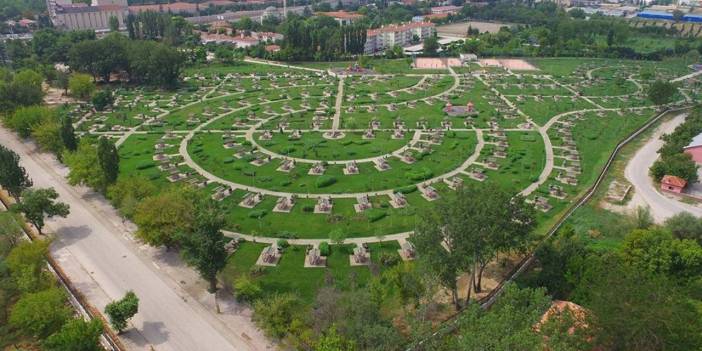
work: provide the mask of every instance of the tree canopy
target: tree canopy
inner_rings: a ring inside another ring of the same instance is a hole
[[[64,217],[68,216],[69,212],[69,206],[61,202],[57,202],[58,194],[53,188],[43,188],[41,189],[28,189],[23,191],[20,202],[14,205],[13,209],[24,214],[25,218],[36,227],[41,235],[44,225],[45,218],[51,218],[55,216]]]

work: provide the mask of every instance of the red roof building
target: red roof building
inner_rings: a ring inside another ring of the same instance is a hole
[[[274,53],[280,51],[281,49],[282,48],[278,45],[272,44],[274,45],[269,45],[265,46],[265,51],[270,53]]]
[[[660,186],[661,190],[670,192],[675,193],[682,193],[687,184],[686,180],[676,176],[669,175],[665,175],[661,180]]]

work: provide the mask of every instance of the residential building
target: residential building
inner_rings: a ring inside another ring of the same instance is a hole
[[[665,175],[661,180],[660,186],[661,190],[676,193],[682,193],[687,184],[687,181],[679,177],[670,175]]]
[[[397,46],[405,47],[412,44],[415,35],[420,42],[436,33],[435,24],[428,22],[411,22],[407,23],[384,26],[379,28],[367,30],[367,36],[364,51],[367,54],[372,54]]]
[[[113,17],[117,18],[120,28],[123,28],[128,12],[128,7],[127,0],[95,0],[89,5],[82,3],[73,4],[70,0],[47,0],[47,7],[51,20],[55,27],[69,30],[76,30],[91,29],[97,31],[105,31],[110,29],[110,19]]]

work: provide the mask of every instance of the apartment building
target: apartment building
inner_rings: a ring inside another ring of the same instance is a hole
[[[417,36],[420,42],[430,36],[435,35],[436,30],[434,24],[430,22],[408,22],[410,23],[397,24],[385,26],[379,28],[367,30],[367,36],[364,51],[365,54],[371,54],[386,50],[387,48],[391,48],[397,45],[403,47],[411,45],[415,36]]]

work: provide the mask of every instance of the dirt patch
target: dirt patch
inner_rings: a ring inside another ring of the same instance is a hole
[[[50,86],[44,83],[43,88],[46,93],[44,98],[44,102],[48,105],[53,105],[72,104],[76,102],[76,100],[64,94],[66,92],[62,89],[58,89]]]
[[[418,69],[446,69],[449,67],[458,67],[462,66],[460,59],[454,58],[416,58],[413,64],[413,68]]]
[[[504,68],[509,70],[520,71],[535,71],[539,69],[527,61],[520,59],[480,59],[479,64],[484,67],[499,67]]]

